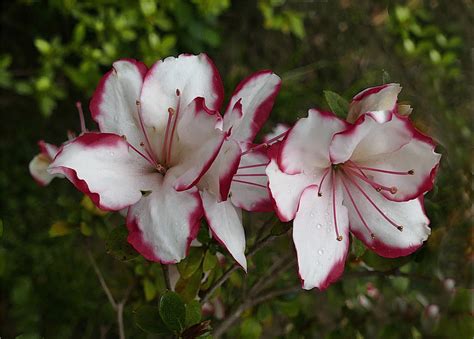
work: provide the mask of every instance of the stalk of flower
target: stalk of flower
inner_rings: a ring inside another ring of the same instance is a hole
[[[386,95],[395,96],[389,109],[386,105],[382,109],[359,114],[353,125],[341,120],[333,114],[312,109],[306,118],[299,120],[282,142],[271,150],[271,161],[267,169],[270,190],[280,219],[287,221],[294,219],[293,238],[297,252],[300,276],[305,289],[316,287],[324,289],[342,274],[348,249],[350,231],[376,253],[386,257],[395,257],[407,255],[419,248],[429,235],[428,221],[423,208],[423,194],[431,189],[440,157],[434,150],[434,142],[416,130],[407,118],[396,114],[396,92],[391,91]],[[380,95],[379,91],[366,91],[363,99],[359,94],[357,104],[365,109],[380,108],[379,102],[388,102],[388,98],[373,100],[372,95]]]
[[[128,241],[147,259],[164,263],[176,263],[186,256],[191,241],[196,237],[202,212],[202,205],[196,184],[215,159],[224,141],[225,133],[215,127],[222,121],[217,111],[222,101],[223,91],[219,75],[212,61],[205,54],[165,58],[157,62],[148,70],[144,64],[130,59],[115,61],[112,69],[102,78],[91,101],[90,109],[93,118],[99,125],[100,133],[85,133],[61,148],[49,171],[63,174],[80,190],[86,194],[102,209],[115,211],[128,208],[127,223],[129,230]]]

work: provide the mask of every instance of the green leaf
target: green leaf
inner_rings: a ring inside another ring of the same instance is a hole
[[[34,44],[35,46],[41,54],[46,54],[50,52],[51,51],[51,47],[50,43],[43,39],[42,39],[39,38],[34,40]]]
[[[136,251],[127,241],[128,232],[125,226],[116,227],[109,233],[105,243],[107,253],[110,254],[118,260],[125,261],[129,261],[138,257],[138,253]]]
[[[361,257],[364,253],[365,253],[366,249],[365,245],[359,240],[356,237],[352,236],[352,241],[351,248],[353,255],[357,258]]]
[[[270,232],[271,234],[275,236],[279,236],[284,234],[292,227],[292,223],[290,222],[285,223],[281,222],[277,222],[272,228]]]
[[[181,261],[177,266],[178,270],[182,279],[187,279],[193,275],[200,266],[203,258],[203,249],[196,247],[192,247],[189,254],[186,259]]]
[[[197,269],[192,276],[187,279],[181,277],[176,284],[176,290],[186,302],[193,300],[196,296],[201,286],[202,271]]]
[[[201,320],[201,307],[200,303],[196,300],[193,300],[186,304],[186,314],[185,323],[186,327],[189,327],[199,323]]]
[[[146,301],[150,301],[154,299],[156,297],[157,293],[157,291],[155,285],[147,278],[146,277],[143,281],[143,287]]]
[[[161,297],[159,305],[159,313],[163,321],[170,330],[176,331],[180,331],[184,328],[186,317],[186,308],[184,302],[178,294],[174,292],[168,291]]]
[[[343,119],[345,119],[347,115],[349,109],[349,105],[348,101],[336,93],[328,90],[324,91],[325,98],[333,113],[334,113],[339,117]]]
[[[409,256],[405,257],[395,258],[384,258],[379,256],[371,251],[366,251],[362,258],[365,264],[378,271],[389,271],[402,266],[411,260]]]
[[[262,333],[262,327],[258,321],[253,318],[248,318],[243,321],[243,322],[240,328],[241,334],[241,338],[246,339],[255,339],[260,338],[260,337]]]
[[[210,271],[214,269],[218,262],[216,255],[213,254],[208,251],[207,251],[204,258],[203,265],[203,271],[206,272]]]
[[[93,232],[92,228],[85,223],[86,222],[81,222],[80,226],[80,230],[83,235],[86,236],[91,236]]]
[[[50,237],[58,237],[63,236],[69,234],[72,230],[66,221],[59,221],[57,222],[56,222],[50,227],[49,232],[48,231]]]
[[[169,335],[173,333],[166,326],[161,318],[157,307],[146,305],[144,305],[136,310],[134,318],[136,325],[142,330],[149,333],[156,334],[160,334]]]

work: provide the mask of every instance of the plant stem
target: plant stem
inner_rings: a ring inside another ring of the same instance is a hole
[[[172,287],[170,282],[169,271],[168,266],[164,264],[161,264],[162,269],[163,273],[163,277],[165,282],[166,287],[170,292],[172,289]]]
[[[220,278],[214,282],[212,286],[204,293],[201,299],[201,305],[208,301],[213,294],[224,282],[228,280],[233,272],[241,267],[237,264],[233,264],[230,268],[226,270]],[[249,258],[251,257],[260,250],[265,247],[273,241],[277,236],[270,234],[256,242],[254,246],[249,251],[246,256]]]

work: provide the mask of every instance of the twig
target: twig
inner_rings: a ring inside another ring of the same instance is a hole
[[[277,297],[292,293],[301,291],[301,286],[297,285],[279,290],[276,290],[268,293],[256,298],[248,298],[245,302],[241,304],[213,331],[213,338],[218,338],[228,330],[240,317],[242,313],[248,309],[256,306],[262,303]]]
[[[117,319],[119,334],[119,339],[125,339],[125,334],[123,318],[123,313],[125,305],[132,290],[134,286],[134,283],[129,286],[125,294],[123,299],[117,303],[112,295],[98,266],[90,251],[87,250],[87,254],[97,276],[101,286],[105,293],[112,307],[117,315]]]
[[[104,291],[109,301],[109,302],[115,311],[117,310],[117,304],[110,291],[100,270],[95,260],[92,255],[88,250],[87,252],[88,256],[91,263],[98,278],[102,288]]]
[[[169,270],[167,265],[163,264],[161,264],[162,269],[163,273],[163,277],[165,282],[166,289],[167,288],[170,292],[172,289],[170,281]]]
[[[201,304],[205,304],[213,294],[224,282],[228,280],[233,272],[241,267],[237,264],[233,264],[230,268],[226,270],[220,278],[214,282],[214,283],[203,295],[201,299]],[[260,250],[265,247],[274,240],[277,236],[270,234],[265,237],[256,243],[252,248],[247,254],[247,258],[251,257]]]

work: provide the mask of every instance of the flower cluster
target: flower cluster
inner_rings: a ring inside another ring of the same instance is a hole
[[[341,275],[348,250],[350,231],[377,254],[387,257],[409,255],[427,239],[430,231],[423,207],[423,195],[431,189],[440,156],[434,152],[434,142],[414,128],[408,118],[411,108],[396,103],[401,86],[393,84],[367,89],[353,98],[346,122],[331,113],[313,109],[292,127],[281,125],[259,145],[253,141],[269,116],[282,81],[272,71],[260,71],[243,80],[234,91],[223,116],[219,112],[224,97],[221,79],[212,61],[204,54],[165,58],[149,68],[132,59],[118,60],[100,82],[91,100],[90,111],[101,132],[84,132],[58,147],[41,142],[41,153],[30,162],[30,172],[39,183],[45,185],[55,176],[65,176],[101,209],[127,212],[128,242],[147,259],[167,264],[176,263],[184,258],[197,234],[201,218],[205,217],[213,237],[224,246],[243,269],[247,269],[242,211],[275,211],[282,221],[293,221],[293,238],[298,258],[299,272],[305,289],[326,287]]]

